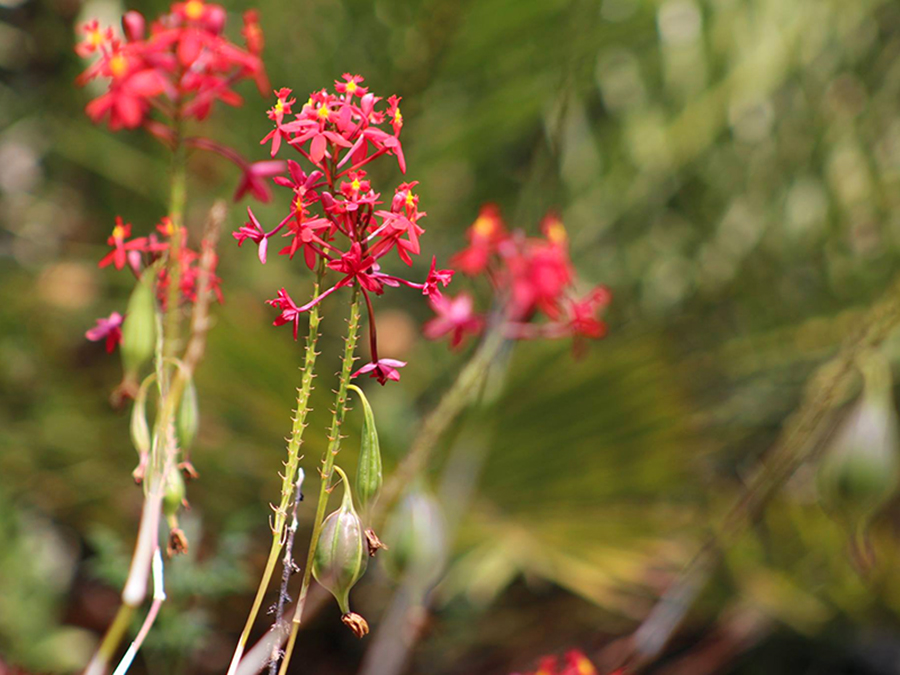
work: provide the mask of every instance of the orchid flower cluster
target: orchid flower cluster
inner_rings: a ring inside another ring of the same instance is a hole
[[[525,675],[597,675],[597,670],[588,658],[580,650],[571,650],[567,652],[562,660],[555,656],[546,656],[541,658],[538,664],[538,668],[534,671]]]
[[[388,98],[386,109],[378,109],[382,99],[364,88],[362,76],[347,74],[335,83],[335,92],[316,91],[299,107],[289,88],[276,91],[277,103],[267,112],[275,127],[260,142],[270,144],[273,158],[283,146],[292,147],[308,165],[308,173],[296,160],[288,159],[286,175],[275,177],[274,183],[291,191],[289,212],[273,227],[267,231],[248,207],[249,221],[233,234],[240,245],[249,240],[257,245],[259,260],[266,263],[269,240],[280,233],[288,241],[278,253],[292,258],[299,254],[311,270],[319,265],[338,274],[338,281],[303,305],[298,305],[283,287],[268,304],[281,311],[273,325],[291,325],[296,340],[301,316],[340,288],[357,286],[363,295],[368,312],[371,361],[351,376],[368,373],[382,384],[401,378],[398,369],[407,363],[379,356],[375,318],[371,295],[381,295],[386,287],[404,286],[418,290],[434,302],[443,298],[440,289],[449,283],[454,272],[437,269],[435,258],[425,280],[419,283],[381,271],[381,261],[392,252],[408,266],[421,251],[419,238],[425,231],[419,223],[427,214],[419,209],[419,196],[415,193],[416,181],[400,183],[388,201],[373,189],[364,167],[382,156],[394,156],[402,173],[407,169],[399,136],[404,122],[396,95]]]
[[[129,268],[137,280],[125,313],[113,312],[85,334],[89,340],[104,341],[109,353],[119,346],[125,374],[113,397],[115,403],[132,398],[130,436],[140,460],[132,476],[143,487],[144,499],[137,541],[118,610],[86,671],[91,675],[105,672],[132,617],[145,600],[152,573],[154,588],[153,603],[136,638],[116,672],[125,672],[157,615],[165,596],[160,586],[162,575],[159,534],[163,517],[169,525],[168,555],[187,551],[188,541],[178,524],[178,513],[185,504],[185,480],[198,477],[187,455],[198,431],[199,417],[193,376],[204,351],[211,298],[221,299],[215,246],[226,209],[220,201],[211,208],[200,251],[189,249],[183,221],[187,197],[186,150],[190,147],[214,152],[237,164],[243,175],[235,199],[249,193],[262,201],[272,197],[267,178],[284,170],[283,162],[248,163],[234,150],[205,137],[188,135],[188,126],[205,121],[217,101],[236,107],[243,101],[233,88],[241,80],[254,79],[261,92],[269,88],[260,56],[264,41],[255,11],[244,14],[245,47],[239,47],[223,36],[227,16],[223,7],[200,0],[173,3],[168,13],[149,24],[139,12],[127,11],[122,20],[123,36],[93,20],[80,28],[84,40],[75,47],[81,57],[94,59],[77,82],[106,81],[107,90],[88,103],[85,112],[96,123],[106,122],[111,130],[143,128],[171,150],[172,166],[167,214],[150,234],[133,236],[132,225],[119,216],[107,241],[110,249],[99,261],[99,267]],[[148,403],[155,398],[155,420],[151,425]]]
[[[184,136],[182,127],[187,120],[203,121],[208,117],[216,101],[232,106],[241,106],[243,98],[232,88],[243,79],[253,79],[262,95],[269,90],[268,80],[260,57],[264,42],[257,11],[249,10],[243,16],[244,48],[240,47],[223,36],[227,13],[222,6],[200,0],[173,3],[169,13],[161,16],[148,27],[145,17],[136,11],[128,11],[122,19],[123,35],[119,37],[111,27],[101,27],[96,19],[81,26],[82,40],[75,49],[81,57],[95,59],[77,80],[82,85],[96,79],[106,80],[108,89],[86,105],[86,112],[95,123],[106,122],[111,130],[143,128],[174,149],[179,144],[217,153],[236,165],[243,173],[235,195],[236,201],[248,193],[261,201],[269,201],[272,195],[266,179],[284,170],[283,162],[248,162],[236,151],[207,138]]]
[[[140,279],[145,270],[152,267],[157,271],[154,285],[156,297],[161,309],[165,311],[169,295],[169,272],[167,268],[159,264],[168,253],[174,226],[170,218],[164,217],[156,227],[156,231],[144,237],[131,237],[132,224],[123,222],[122,217],[116,217],[115,225],[106,242],[111,249],[97,264],[101,268],[111,265],[118,270],[128,267],[136,278]],[[182,305],[196,302],[200,273],[200,253],[182,244],[178,251],[181,272],[178,278]],[[105,341],[106,351],[112,353],[122,338],[121,327],[125,317],[118,312],[113,312],[109,317],[97,319],[96,326],[85,333],[88,340],[95,341]],[[222,303],[221,280],[215,273],[217,258],[213,252],[211,269],[207,270],[209,289]],[[181,227],[181,242],[187,241],[187,231]]]
[[[451,265],[469,277],[485,276],[489,280],[496,300],[503,307],[502,330],[507,339],[553,339],[573,337],[577,349],[584,338],[599,339],[606,334],[606,324],[597,316],[611,301],[611,294],[605,286],[597,286],[580,298],[574,294],[575,273],[569,258],[567,233],[559,217],[552,213],[547,215],[541,224],[542,238],[526,237],[522,231],[508,231],[497,206],[489,204],[482,207],[476,220],[467,232],[468,246],[451,258]],[[473,296],[463,291],[454,297],[430,295],[430,304],[436,316],[425,324],[424,333],[430,340],[448,336],[452,347],[459,347],[469,335],[478,335],[486,328],[485,316],[476,312]]]

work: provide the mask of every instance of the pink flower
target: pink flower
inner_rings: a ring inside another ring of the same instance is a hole
[[[299,324],[299,320],[302,310],[294,302],[287,293],[283,287],[278,292],[278,296],[274,299],[265,301],[269,304],[277,309],[281,310],[281,314],[273,321],[273,326],[279,326],[291,323],[293,327],[293,334],[294,340],[297,340]]]
[[[122,270],[128,261],[128,253],[131,251],[143,251],[147,243],[147,238],[143,237],[127,241],[126,240],[131,234],[131,224],[124,223],[121,217],[117,216],[115,220],[115,226],[107,242],[113,249],[99,261],[98,266],[102,268],[107,266],[112,263],[117,270]]]
[[[433,257],[427,278],[422,287],[422,293],[431,299],[440,298],[442,294],[439,289],[439,285],[445,287],[450,283],[455,272],[452,270],[436,270],[436,256]]]
[[[423,329],[423,333],[428,339],[435,340],[449,334],[451,335],[451,347],[455,348],[462,344],[467,334],[477,335],[483,328],[483,319],[474,313],[474,305],[472,297],[466,293],[461,293],[454,298],[440,295],[430,297],[430,305],[437,315],[426,323]]]
[[[406,362],[393,359],[380,359],[375,362],[367,364],[351,375],[352,379],[362,374],[371,373],[370,377],[377,378],[380,384],[383,385],[389,380],[394,381],[399,381],[400,375],[398,369],[407,365]]]
[[[267,245],[268,241],[267,234],[262,227],[250,208],[248,207],[248,213],[250,220],[242,226],[236,231],[231,234],[237,241],[240,247],[245,240],[249,239],[258,245],[258,255],[259,259],[262,264],[266,264]]]
[[[285,162],[280,160],[271,160],[267,161],[259,161],[242,167],[242,177],[233,197],[234,201],[239,201],[245,194],[249,193],[258,200],[264,203],[271,201],[272,195],[267,179],[282,174],[285,168]]]
[[[122,315],[117,312],[113,312],[106,318],[97,318],[95,327],[88,330],[85,334],[86,338],[91,341],[99,341],[105,339],[106,352],[112,353],[120,342],[122,337],[121,326],[124,320]]]

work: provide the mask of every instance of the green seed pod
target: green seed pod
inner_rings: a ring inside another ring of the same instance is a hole
[[[864,378],[863,394],[837,432],[822,459],[817,475],[820,500],[825,509],[854,528],[864,527],[870,518],[883,506],[896,490],[900,473],[900,458],[898,454],[898,419],[893,399],[890,367],[880,355],[869,355],[861,365]]]
[[[173,468],[168,472],[163,499],[163,512],[166,517],[170,518],[176,515],[183,503],[186,495],[186,487],[181,472]]]
[[[150,452],[151,446],[151,439],[149,427],[146,416],[146,402],[149,385],[155,380],[155,375],[151,374],[142,383],[134,400],[130,423],[130,433],[133,444],[139,455],[144,456]]]
[[[344,493],[342,503],[339,509],[332,513],[325,519],[318,540],[312,568],[313,575],[318,582],[334,595],[344,615],[349,614],[349,591],[363,575],[367,566],[367,551],[362,523],[354,508],[350,485],[345,474],[338,466],[333,469],[338,472],[344,483]]]
[[[199,425],[199,415],[196,390],[192,378],[187,380],[182,395],[176,422],[176,430],[179,446],[183,450],[189,449],[196,437]]]
[[[385,540],[389,547],[385,554],[386,570],[396,579],[405,579],[425,591],[436,583],[442,574],[446,559],[446,525],[436,499],[420,485],[415,485],[405,496],[392,515],[387,525]]]
[[[364,412],[364,419],[361,436],[361,444],[358,462],[355,487],[357,500],[364,519],[370,508],[376,503],[383,483],[382,464],[379,440],[372,409],[366,397],[360,388],[354,385],[348,387],[356,391],[362,401]]]
[[[122,326],[121,353],[126,376],[135,377],[145,363],[153,356],[156,343],[156,305],[153,289],[153,270],[148,270],[138,282],[129,299],[126,317]]]

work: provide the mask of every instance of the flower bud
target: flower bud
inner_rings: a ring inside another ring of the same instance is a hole
[[[153,274],[148,270],[138,282],[129,299],[126,317],[122,326],[121,354],[127,378],[134,378],[145,363],[153,356],[156,343],[156,306],[153,291]]]
[[[186,489],[183,477],[180,471],[173,469],[168,472],[166,480],[165,490],[163,498],[163,513],[169,518],[175,516],[183,504],[186,496]]]
[[[366,546],[362,524],[354,508],[350,486],[346,476],[340,468],[335,465],[334,470],[338,472],[344,482],[344,493],[341,507],[325,519],[318,540],[312,568],[313,575],[318,582],[334,595],[343,614],[349,614],[349,591],[363,575],[367,566]]]
[[[122,19],[122,25],[124,34],[129,42],[135,42],[143,39],[145,34],[146,21],[142,14],[136,11],[132,10],[125,13]]]
[[[176,431],[180,450],[187,450],[192,444],[196,437],[199,424],[199,415],[196,390],[192,377],[186,381],[182,395],[176,422]]]
[[[225,9],[219,5],[209,4],[206,8],[205,24],[207,29],[217,35],[222,33],[227,19]]]
[[[151,439],[148,422],[146,416],[146,401],[149,384],[155,380],[155,375],[150,375],[143,382],[134,400],[130,423],[130,435],[135,448],[141,457],[145,456],[150,452],[151,446]]]
[[[368,511],[376,502],[383,484],[382,464],[379,440],[375,424],[373,411],[366,397],[361,389],[353,384],[348,387],[356,391],[362,401],[364,412],[364,419],[361,435],[361,443],[357,469],[355,489],[360,510],[365,518]]]
[[[420,485],[416,485],[406,494],[388,522],[385,539],[390,546],[386,554],[386,570],[397,579],[403,578],[424,590],[430,588],[441,576],[446,559],[446,526],[437,500]]]
[[[890,367],[881,356],[872,354],[861,365],[864,378],[863,394],[840,427],[823,456],[818,472],[818,484],[820,499],[824,508],[855,527],[864,526],[874,513],[883,506],[896,490],[900,468],[898,453],[898,419],[893,399]]]

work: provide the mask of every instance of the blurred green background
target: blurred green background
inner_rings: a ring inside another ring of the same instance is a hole
[[[592,655],[633,629],[730,503],[797,403],[807,375],[828,357],[893,277],[900,254],[900,4],[883,0],[403,0],[261,0],[253,6],[229,0],[229,33],[236,39],[242,10],[258,7],[267,43],[264,55],[273,86],[290,86],[300,99],[348,71],[363,74],[376,93],[402,95],[409,179],[418,180],[427,231],[423,253],[447,260],[484,201],[499,202],[510,224],[533,232],[547,208],[559,208],[571,236],[573,260],[585,284],[605,283],[614,291],[609,337],[576,361],[563,343],[522,344],[439,456],[463,458],[480,477],[461,519],[447,576],[433,596],[434,613],[410,666],[418,673],[504,673],[531,668],[539,655],[577,646]],[[119,362],[82,336],[96,317],[124,307],[131,279],[95,266],[117,213],[145,233],[166,213],[166,151],[140,132],[114,134],[90,124],[82,111],[91,94],[72,84],[82,65],[72,51],[75,25],[95,15],[113,24],[126,8],[157,15],[164,2],[127,5],[105,0],[0,0],[0,656],[32,672],[76,671],[112,615],[136,531],[141,499],[129,476],[135,462],[124,415],[112,412],[107,398],[119,375]],[[203,478],[189,489],[191,554],[169,565],[169,600],[134,672],[223,673],[268,549],[268,502],[274,499],[302,352],[262,302],[283,285],[302,298],[310,280],[301,262],[274,258],[264,267],[225,235],[219,264],[225,295],[197,381],[203,426],[193,459]],[[874,532],[880,572],[863,582],[846,559],[846,533],[817,507],[811,466],[802,468],[716,573],[656,673],[900,673],[900,583],[895,504],[881,515]],[[429,310],[416,296],[392,293],[380,299],[384,355],[409,357],[401,384],[371,391],[388,462],[403,455],[414,429],[466,357],[418,336]],[[300,635],[296,673],[355,673],[367,643],[351,638],[331,605]],[[215,110],[208,134],[262,160],[268,102],[247,85],[243,108]],[[330,373],[335,370],[344,308],[326,303],[319,385],[304,449],[310,475],[324,447]],[[231,195],[237,172],[214,158],[198,155],[191,159],[189,225],[195,236],[214,197]],[[391,588],[376,569],[355,592],[357,607],[376,629]],[[394,167],[382,167],[373,184],[387,194],[400,178]],[[230,211],[228,230],[241,225],[243,204]],[[361,417],[351,415],[348,463]],[[257,212],[272,221],[283,208],[277,204]],[[900,344],[886,348],[896,365]]]

